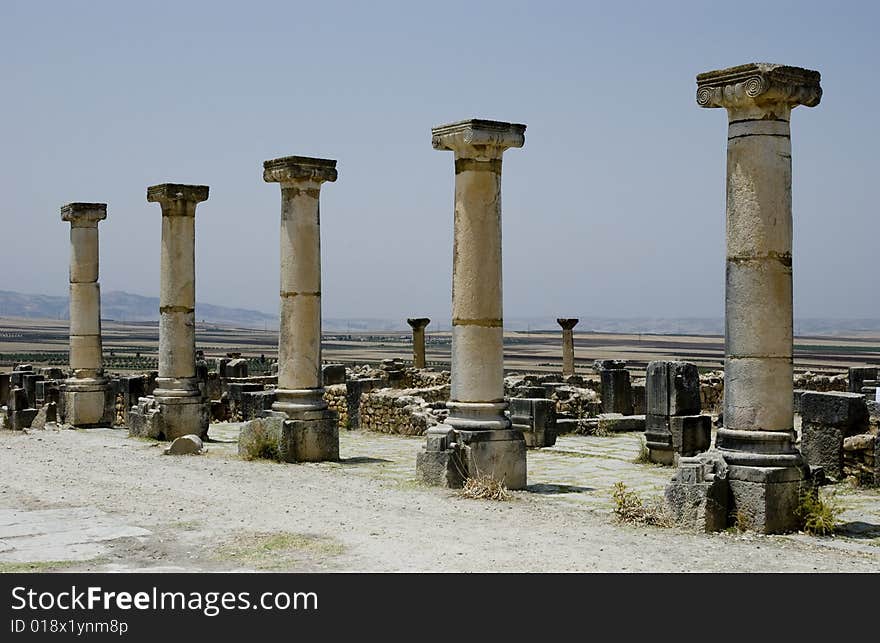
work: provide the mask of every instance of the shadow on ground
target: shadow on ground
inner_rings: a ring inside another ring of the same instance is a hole
[[[590,492],[595,490],[594,488],[581,486],[558,484],[536,484],[532,485],[528,485],[525,490],[532,493],[550,495],[559,494],[582,493]]]

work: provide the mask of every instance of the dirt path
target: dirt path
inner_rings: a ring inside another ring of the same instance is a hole
[[[568,456],[575,467],[613,466],[601,458],[529,453],[530,481],[544,492],[517,492],[511,502],[467,500],[450,491],[422,487],[412,480],[415,456],[423,441],[349,433],[342,436],[342,463],[287,465],[239,460],[233,443],[211,443],[207,456],[163,457],[160,446],[126,437],[126,431],[45,430],[24,435],[0,431],[0,508],[9,516],[5,530],[0,517],[0,570],[141,570],[434,571],[880,571],[880,548],[876,544],[801,536],[769,537],[730,534],[692,535],[669,529],[617,525],[604,507],[576,499],[598,493],[586,471],[581,487],[554,486],[545,464]],[[70,517],[105,526],[90,536]],[[234,426],[219,433],[234,437]]]

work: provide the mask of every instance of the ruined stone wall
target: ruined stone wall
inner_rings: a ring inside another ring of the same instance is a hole
[[[846,438],[843,442],[843,475],[853,477],[860,486],[880,486],[880,463],[878,459],[880,448],[877,436],[869,433],[857,435]]]
[[[714,371],[700,375],[700,388],[701,408],[705,413],[717,414],[722,411],[723,404],[724,382],[724,375],[723,371]]]
[[[324,395],[324,399],[327,404],[329,409],[338,413],[339,417],[339,427],[344,428],[348,426],[349,419],[348,414],[347,395],[347,389],[346,384],[335,384],[325,387]]]
[[[396,389],[384,388],[365,393],[361,396],[359,412],[360,418],[359,426],[364,429],[378,432],[405,435],[423,435],[429,428],[442,422],[446,413],[443,407],[450,394],[449,384],[418,389]]]
[[[407,369],[407,380],[410,388],[419,389],[451,384],[451,376],[449,371],[438,371],[419,369]]]
[[[794,388],[799,389],[823,392],[834,391],[847,392],[847,374],[840,374],[831,376],[813,373],[809,371],[794,376]]]
[[[701,394],[701,404],[703,411],[715,414],[720,413],[723,405],[724,383],[724,374],[722,370],[700,374]],[[817,374],[808,371],[802,374],[796,374],[793,379],[793,388],[797,389],[823,392],[834,391],[847,392],[847,375],[839,374],[833,376]]]

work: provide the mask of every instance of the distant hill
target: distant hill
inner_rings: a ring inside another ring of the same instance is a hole
[[[67,297],[0,291],[0,316],[51,319],[67,319],[69,315],[69,305]],[[159,299],[155,297],[147,297],[121,291],[112,291],[101,294],[101,315],[103,319],[125,321],[156,321],[159,316]],[[252,327],[275,326],[278,322],[277,316],[254,310],[227,307],[196,302],[196,319],[212,323]]]

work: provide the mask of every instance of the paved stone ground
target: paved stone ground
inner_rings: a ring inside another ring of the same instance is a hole
[[[659,497],[673,469],[635,463],[643,440],[639,434],[620,434],[609,437],[562,436],[553,448],[528,451],[529,489],[514,493],[512,502],[473,501],[453,491],[423,487],[414,478],[415,457],[424,439],[359,432],[342,432],[340,463],[288,464],[242,461],[237,455],[238,424],[213,425],[206,456],[163,456],[157,443],[128,437],[125,430],[0,432],[0,571],[35,570],[133,571],[137,570],[442,571],[880,571],[880,492],[840,485],[823,490],[844,507],[841,533],[823,539],[802,534],[769,537],[750,534],[688,534],[675,529],[615,524],[611,516],[613,485],[620,480],[644,498]]]

